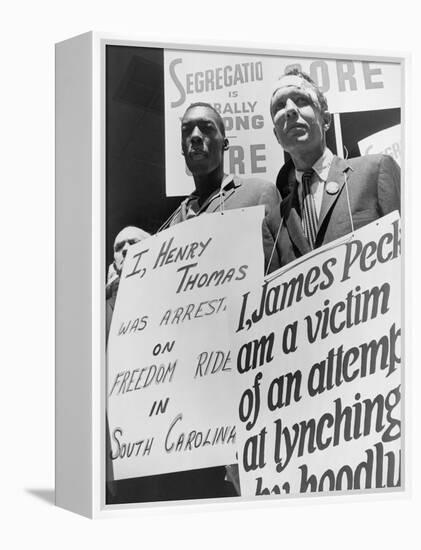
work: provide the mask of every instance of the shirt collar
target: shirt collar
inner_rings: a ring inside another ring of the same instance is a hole
[[[326,183],[328,175],[332,163],[333,157],[333,153],[326,147],[323,153],[319,158],[313,165],[312,168],[317,174],[320,179]],[[296,170],[296,178],[298,182],[301,182],[304,171],[300,171]]]
[[[185,212],[190,216],[199,214],[208,207],[210,203],[221,195],[224,196],[224,193],[234,187],[238,187],[238,184],[236,184],[234,176],[232,174],[228,174],[222,180],[220,188],[216,189],[204,202],[199,208],[198,201],[198,196],[196,190],[191,193],[181,204],[181,209],[182,213]]]

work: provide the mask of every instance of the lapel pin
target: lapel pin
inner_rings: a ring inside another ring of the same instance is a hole
[[[334,181],[331,181],[326,183],[326,192],[331,195],[333,195],[337,193],[339,189],[339,185],[338,183]]]

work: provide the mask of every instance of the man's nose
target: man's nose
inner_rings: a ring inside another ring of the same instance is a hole
[[[196,126],[193,130],[191,136],[191,141],[194,145],[196,143],[200,143],[203,141],[203,137],[201,132],[199,128]]]
[[[297,106],[292,99],[288,98],[286,102],[285,109],[286,115],[289,119],[289,117],[297,116],[298,112],[298,108]]]
[[[122,255],[124,259],[127,253],[127,251],[130,245],[128,244],[130,243],[125,243],[125,244],[122,250]]]

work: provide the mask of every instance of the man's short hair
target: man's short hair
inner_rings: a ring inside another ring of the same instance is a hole
[[[328,111],[328,104],[325,96],[312,78],[306,73],[302,71],[296,67],[294,67],[285,71],[284,76],[298,76],[302,78],[312,85],[316,92],[319,103],[322,111]]]
[[[216,122],[224,138],[225,136],[225,126],[222,118],[220,113],[209,103],[205,102],[197,102],[190,104],[187,108],[184,113],[183,118],[189,110],[195,107],[205,107],[211,110],[215,113],[216,117]]]

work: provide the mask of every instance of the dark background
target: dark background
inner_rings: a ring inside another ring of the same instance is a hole
[[[358,145],[359,141],[375,133],[400,123],[401,122],[400,109],[390,109],[362,112],[344,113],[340,114],[341,125],[343,140],[343,144],[347,149],[349,158],[357,157],[361,155]]]
[[[106,258],[107,266],[112,262],[113,256],[112,250],[114,239],[118,232],[128,225],[134,225],[154,234],[183,198],[165,196],[165,143],[163,49],[116,46],[107,46],[106,53],[106,236]]]

